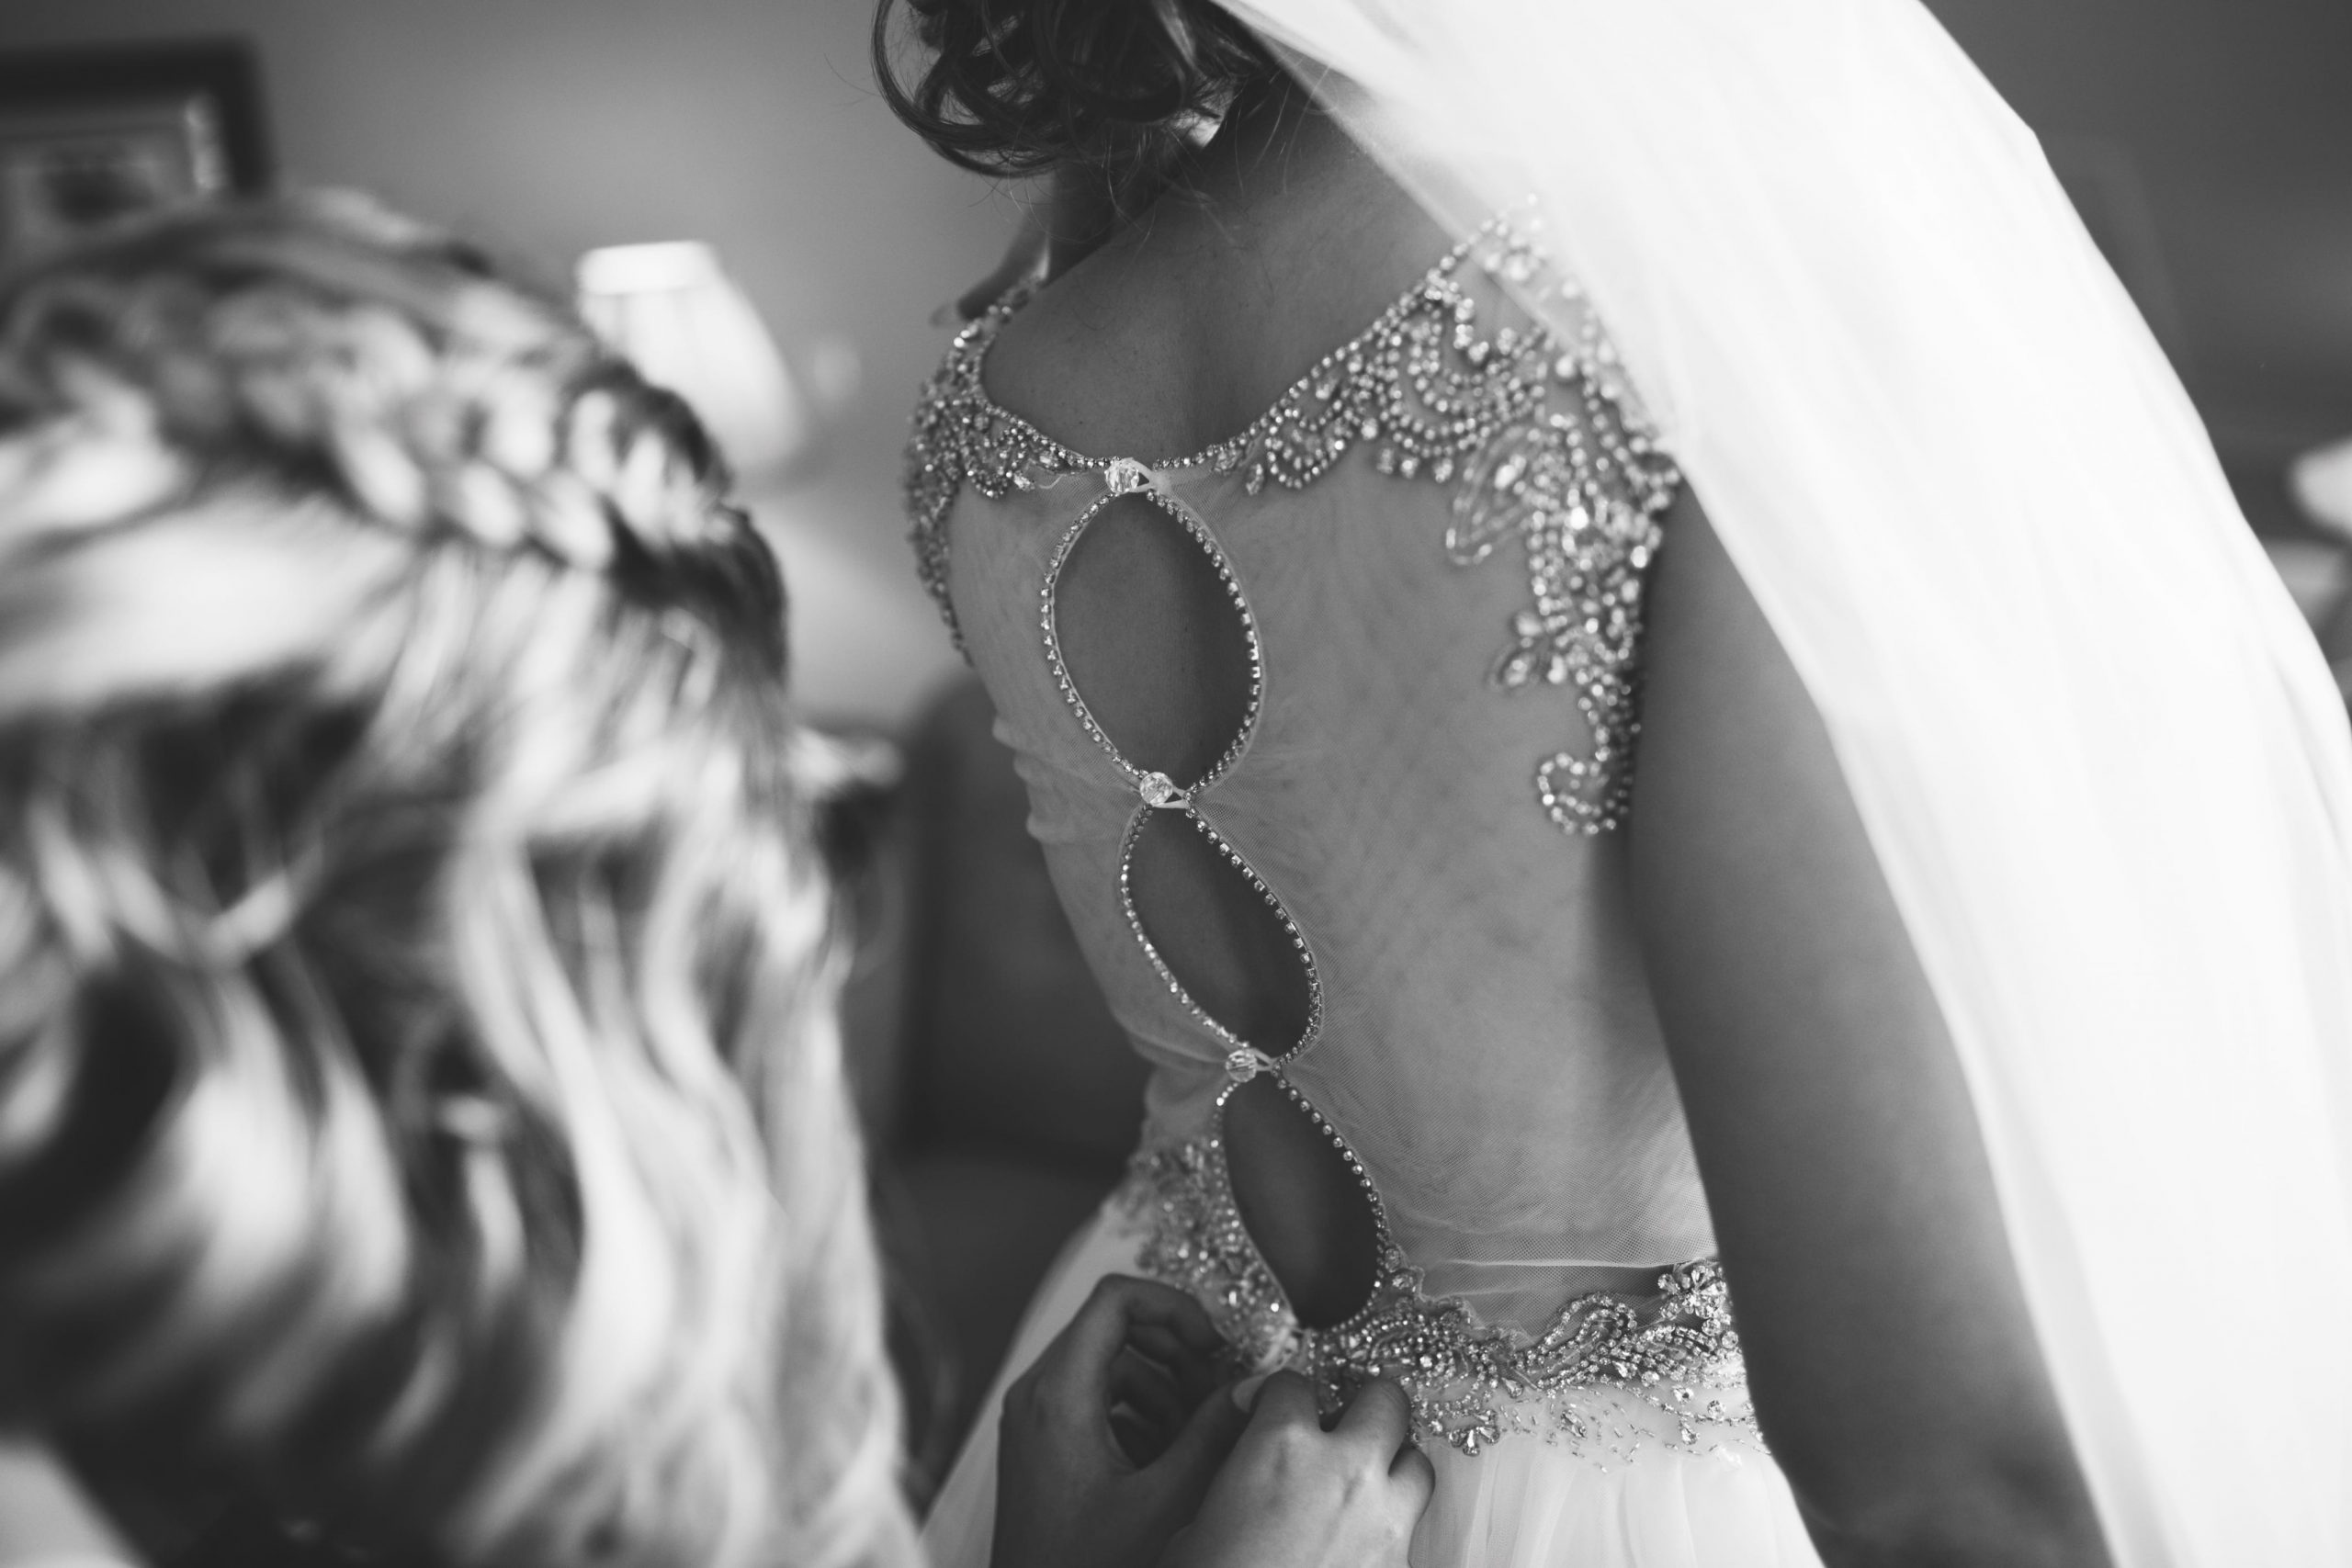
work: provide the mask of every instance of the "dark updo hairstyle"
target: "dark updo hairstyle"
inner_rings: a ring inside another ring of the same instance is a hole
[[[1239,90],[1279,71],[1263,44],[1226,11],[1206,0],[903,0],[915,39],[931,57],[911,85],[900,80],[893,55],[893,17],[901,0],[878,0],[873,39],[876,71],[883,94],[898,116],[950,162],[985,175],[1020,176],[1079,168],[1098,172],[1116,192],[1153,183],[1186,148],[1190,132],[1220,116]]]

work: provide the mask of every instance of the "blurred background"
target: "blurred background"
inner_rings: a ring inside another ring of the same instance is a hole
[[[955,663],[904,567],[894,479],[906,406],[942,342],[932,313],[988,267],[1014,220],[1011,198],[933,159],[895,125],[870,85],[866,0],[410,0],[389,6],[295,0],[6,0],[0,7],[0,51],[206,37],[244,39],[257,59],[259,110],[277,181],[360,186],[562,277],[591,247],[686,238],[708,243],[767,323],[823,426],[786,479],[762,474],[758,499],[797,583],[801,691],[820,716],[887,727],[904,723]],[[2328,545],[2290,499],[2285,475],[2293,457],[2352,432],[2352,8],[2338,0],[1931,0],[1932,7],[2041,134],[2079,206],[2182,369],[2257,530],[2287,544],[2278,553],[2307,603],[2341,590]]]
[[[798,690],[814,717],[876,745],[865,874],[854,892],[865,950],[849,1004],[899,1300],[898,1338],[925,1461],[935,1466],[967,1419],[1035,1274],[1114,1178],[1135,1132],[1138,1075],[1077,958],[1029,840],[1020,787],[909,566],[896,479],[907,410],[945,342],[939,310],[990,267],[1018,219],[1014,196],[944,165],[895,124],[870,84],[865,0],[0,0],[0,249],[152,192],[278,185],[356,186],[473,237],[564,289],[583,282],[607,328],[718,387],[771,435],[747,465],[751,502],[780,548],[792,586]],[[2352,434],[2352,6],[2344,0],[1931,0],[1932,6],[2044,141],[2068,189],[2188,381],[2246,512],[2343,672],[2352,671],[2352,461],[2309,458]]]
[[[197,38],[244,39],[257,56],[260,107],[277,185],[356,186],[476,240],[567,288],[576,259],[595,246],[686,239],[707,242],[761,315],[810,400],[831,398],[817,444],[787,477],[754,475],[756,507],[784,553],[794,589],[799,687],[820,716],[878,723],[899,722],[956,662],[901,547],[895,476],[908,405],[944,340],[929,317],[994,263],[1015,213],[986,183],[947,167],[899,129],[874,92],[865,56],[870,7],[858,0],[0,0],[0,51]],[[0,92],[0,139],[16,107]]]

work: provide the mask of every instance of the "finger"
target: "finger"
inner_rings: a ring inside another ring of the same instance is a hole
[[[1130,1334],[1127,1351],[1165,1373],[1181,1392],[1187,1410],[1203,1398],[1227,1392],[1236,1373],[1236,1356],[1221,1340],[1215,1351],[1204,1351],[1176,1339],[1173,1335],[1156,1327],[1139,1327]]]
[[[1188,1292],[1156,1281],[1129,1276],[1106,1275],[1105,1282],[1116,1282],[1125,1297],[1129,1335],[1145,1337],[1193,1355],[1222,1355],[1227,1350],[1226,1340],[1200,1302]]]
[[[1221,1343],[1204,1311],[1189,1295],[1156,1282],[1111,1274],[1101,1279],[1076,1316],[1041,1359],[1044,1375],[1058,1382],[1066,1380],[1082,1389],[1098,1390],[1106,1384],[1110,1366],[1129,1342],[1131,1333],[1138,1325],[1160,1328],[1205,1351]]]
[[[1268,1380],[1269,1374],[1259,1374],[1244,1378],[1231,1385],[1228,1391],[1228,1397],[1237,1409],[1246,1416],[1252,1410],[1261,1391]]]
[[[1153,1422],[1125,1404],[1115,1404],[1107,1412],[1106,1422],[1113,1444],[1124,1463],[1120,1468],[1129,1474],[1142,1471],[1163,1454],[1174,1431]]]
[[[1364,1385],[1352,1395],[1335,1429],[1337,1435],[1359,1443],[1385,1460],[1404,1445],[1410,1429],[1411,1414],[1409,1401],[1400,1387],[1393,1382],[1380,1379]]]
[[[1164,1454],[1143,1472],[1161,1496],[1170,1503],[1177,1517],[1188,1518],[1196,1513],[1209,1487],[1250,1419],[1230,1397],[1211,1397],[1202,1401]]]
[[[1388,1472],[1416,1519],[1426,1509],[1437,1485],[1433,1462],[1418,1445],[1408,1443],[1401,1449]]]
[[[1320,1419],[1317,1398],[1309,1382],[1295,1372],[1279,1371],[1266,1378],[1251,1407],[1251,1427],[1304,1425],[1319,1428]]]
[[[1187,1400],[1176,1379],[1160,1368],[1129,1352],[1114,1359],[1109,1377],[1109,1393],[1113,1405],[1125,1404],[1165,1433],[1172,1435],[1198,1401]]]
[[[1173,1325],[1156,1321],[1131,1319],[1127,1342],[1136,1349],[1172,1369],[1217,1366],[1231,1354],[1211,1323],[1205,1341],[1197,1333],[1198,1325],[1189,1325],[1181,1331]],[[1213,1379],[1220,1387],[1227,1379],[1219,1374]],[[1204,1311],[1200,1314],[1200,1323],[1209,1323]]]

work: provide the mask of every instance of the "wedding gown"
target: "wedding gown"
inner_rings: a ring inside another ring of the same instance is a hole
[[[1590,313],[1566,336],[1535,323],[1505,291],[1575,294],[1526,233],[1488,223],[1235,437],[1190,457],[1079,454],[992,401],[982,379],[989,346],[1030,292],[1022,288],[960,334],[916,416],[911,493],[926,573],[999,706],[1057,889],[1115,1014],[1152,1066],[1142,1150],[1120,1190],[1049,1280],[1008,1364],[1033,1359],[1105,1269],[1148,1274],[1193,1291],[1252,1370],[1299,1369],[1337,1400],[1366,1376],[1400,1377],[1442,1474],[1420,1563],[1799,1563],[1813,1561],[1783,1484],[1758,1438],[1688,1137],[1630,934],[1622,833],[1634,742],[1643,578],[1679,483]],[[1245,1179],[1251,1139],[1316,1150],[1361,1226],[1333,1269],[1301,1283],[1268,1260],[1243,1218],[1296,1197]],[[1086,627],[1105,623],[1227,702],[1157,726],[1092,701]],[[986,1424],[933,1514],[935,1562],[985,1562],[992,1485]],[[1634,1292],[1578,1288],[1599,1268],[1644,1271]],[[1131,552],[1159,532],[1158,581]]]
[[[1303,1365],[1334,1389],[1377,1368],[1411,1382],[1441,1483],[1415,1549],[1420,1564],[1810,1562],[1783,1483],[1754,1438],[1682,1129],[1624,944],[1615,850],[1642,569],[1664,496],[1686,474],[1818,706],[1966,1071],[2046,1362],[2119,1563],[2352,1562],[2352,1348],[2332,1326],[2352,1279],[2352,747],[2323,662],[2245,529],[2179,387],[2015,120],[1912,0],[1236,0],[1364,146],[1457,233],[1531,191],[1553,267],[1490,233],[1230,444],[1183,458],[1072,453],[987,401],[978,369],[1012,299],[962,336],[917,420],[917,544],[1004,716],[1059,889],[1116,1010],[1154,1066],[1144,1158],[1042,1291],[1010,1364],[1033,1357],[1103,1269],[1162,1274],[1198,1290],[1250,1355]],[[1280,1227],[1280,1206],[1235,1173],[1300,1127],[1325,1142],[1375,1265],[1291,1303],[1252,1236]],[[1183,671],[1242,671],[1230,725],[1171,737],[1089,706],[1097,668],[1064,632],[1122,613]],[[943,1564],[985,1561],[994,1436],[984,1417],[928,1532]],[[1122,605],[1095,561],[1145,529],[1175,529],[1202,565]],[[2197,1283],[2221,1260],[2278,1277],[2285,1336]],[[1247,889],[1210,921],[1169,919],[1222,869]],[[1657,1265],[1654,1292],[1591,1295],[1589,1265]]]

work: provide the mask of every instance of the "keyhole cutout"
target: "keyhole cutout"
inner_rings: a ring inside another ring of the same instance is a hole
[[[1313,965],[1301,938],[1244,860],[1216,832],[1213,784],[1250,735],[1262,675],[1250,617],[1216,542],[1165,494],[1146,491],[1099,501],[1065,538],[1046,587],[1054,651],[1077,708],[1126,767],[1167,781],[1145,781],[1122,857],[1123,895],[1140,935],[1191,1002],[1227,1033],[1270,1056],[1284,1056],[1306,1043],[1317,1021]],[[1328,1328],[1348,1320],[1369,1300],[1379,1262],[1379,1222],[1374,1201],[1330,1133],[1275,1074],[1266,1073],[1231,1089],[1219,1111],[1227,1175],[1241,1220],[1305,1327]]]
[[[1313,1014],[1313,996],[1304,948],[1263,892],[1189,813],[1162,809],[1139,819],[1129,845],[1127,890],[1135,918],[1193,1001],[1231,1034],[1275,1056],[1285,1054],[1303,1042]]]
[[[1370,1197],[1330,1135],[1271,1073],[1240,1085],[1227,1096],[1221,1114],[1228,1178],[1240,1218],[1304,1327],[1317,1329],[1334,1327],[1362,1309],[1373,1289],[1378,1259],[1378,1234]]]
[[[1249,725],[1256,682],[1248,622],[1220,562],[1181,518],[1153,497],[1133,494],[1111,499],[1096,510],[1070,547],[1063,562],[1056,599],[1057,631],[1064,661],[1095,721],[1129,763],[1190,787],[1201,782],[1240,739]]]

